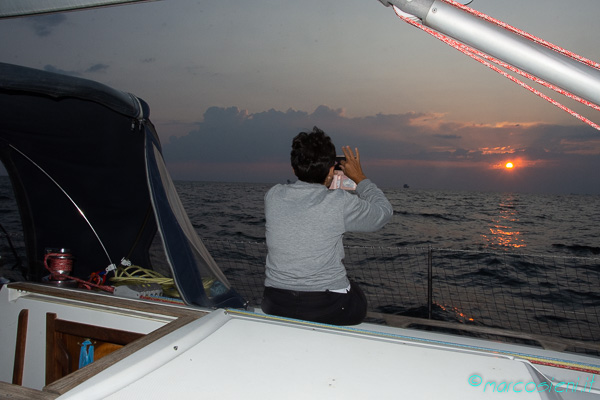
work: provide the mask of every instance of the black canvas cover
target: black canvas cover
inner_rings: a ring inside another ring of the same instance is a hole
[[[75,259],[73,275],[83,279],[113,263],[117,265],[124,256],[137,265],[151,268],[156,261],[150,257],[149,251],[153,242],[160,241],[165,259],[183,299],[190,305],[240,307],[245,302],[231,287],[198,238],[180,226],[189,223],[164,166],[158,137],[149,119],[149,107],[143,100],[92,81],[18,66],[0,63],[0,158],[10,177],[22,220],[28,263],[28,278],[37,282],[47,273],[42,261],[47,248],[69,248]]]

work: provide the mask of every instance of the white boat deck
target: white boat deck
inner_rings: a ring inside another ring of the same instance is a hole
[[[98,306],[105,300],[119,301],[121,317],[131,311],[127,324],[140,320],[153,320],[147,310],[156,309],[155,319],[163,320],[162,327],[108,356],[45,387],[43,392],[59,399],[213,398],[225,399],[336,398],[476,399],[489,397],[551,399],[599,399],[600,359],[534,348],[421,331],[366,324],[355,327],[338,327],[280,318],[236,310],[216,310],[209,313],[185,307],[160,306],[85,293],[86,297],[95,296]],[[90,307],[73,300],[73,290],[65,299],[21,291],[19,297],[4,288],[0,297],[1,315],[14,315],[21,306],[34,307],[33,298],[45,298],[43,308],[65,307],[61,310],[64,319],[73,319]],[[104,321],[114,320],[109,305]],[[35,369],[30,362],[25,369],[26,375]],[[0,380],[9,381],[4,368]],[[121,320],[116,328],[126,328]]]
[[[232,399],[301,398],[396,398],[427,399],[444,398],[477,399],[488,393],[516,390],[523,399],[543,398],[535,390],[544,379],[528,362],[506,356],[453,348],[436,344],[422,344],[362,331],[339,330],[317,325],[284,321],[218,310],[205,317],[197,320],[148,346],[143,350],[105,370],[58,399],[90,398],[91,394],[108,399],[149,398],[228,398]],[[179,382],[173,386],[165,382]]]

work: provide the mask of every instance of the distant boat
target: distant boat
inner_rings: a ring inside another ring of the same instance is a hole
[[[404,184],[403,187],[404,189],[408,189],[409,187],[409,185],[408,184]]]

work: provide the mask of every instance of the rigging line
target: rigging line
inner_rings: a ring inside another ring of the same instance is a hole
[[[458,47],[450,45],[465,53],[469,52],[477,55],[477,56],[499,65],[507,69],[531,80],[554,91],[591,108],[597,111],[600,111],[600,106],[594,103],[584,99],[570,92],[529,73],[476,49],[457,41],[454,41]]]
[[[99,236],[91,223],[85,215],[83,211],[69,195],[45,170],[29,157],[14,146],[14,145],[10,144],[8,146],[20,154],[42,172],[51,182],[55,184],[57,188],[63,192],[63,193],[69,200],[77,210],[86,222],[92,231],[102,248],[108,259],[110,264],[114,264],[111,259],[109,254]]]
[[[574,53],[546,41],[505,23],[464,5],[454,0],[441,0],[460,9],[519,35],[531,41],[535,42],[553,50],[566,56],[586,64],[596,69],[600,69],[600,64],[586,59]],[[484,58],[525,77],[535,82],[551,89],[561,94],[596,110],[600,112],[600,106],[573,94],[568,91],[561,88],[500,60],[471,47],[457,41],[455,42]]]
[[[584,99],[570,92],[529,73],[500,60],[472,47],[448,37],[432,29],[429,33],[460,51],[467,54],[467,52],[475,54],[480,57],[499,65],[507,69],[531,80],[571,99],[579,102],[600,112],[600,106],[594,103]],[[422,24],[417,26],[421,28]],[[451,39],[452,43],[448,43]]]
[[[132,244],[125,258],[130,259],[141,238],[148,223],[152,214],[153,209],[151,204],[147,207],[147,211],[143,221],[139,229],[135,239]]]
[[[536,89],[519,80],[496,66],[482,58],[488,58],[492,61],[501,65],[505,64],[508,68],[517,72],[520,70],[511,66],[483,53],[482,56],[475,54],[480,51],[457,41],[417,22],[398,13],[397,7],[393,6],[394,10],[399,18],[412,25],[426,32],[495,71],[522,87],[530,91],[545,100],[576,118],[596,129],[600,131],[600,126],[592,121],[574,111]],[[596,105],[580,98],[556,86],[556,90],[560,93],[575,100],[580,99],[582,103],[594,108],[598,109]],[[550,88],[554,86],[536,77],[530,78],[539,83],[545,82],[546,86]],[[527,77],[527,73],[520,71]]]
[[[22,263],[21,259],[18,254],[12,241],[10,238],[10,235],[6,230],[2,224],[0,224],[0,229],[5,235],[8,242],[10,248],[15,258],[15,262],[16,262],[11,269],[13,270],[17,268],[17,267],[21,268],[22,267]]]
[[[454,0],[440,0],[446,3],[454,6],[460,9],[510,31],[523,37],[571,58],[592,67],[600,70],[600,63],[588,59],[568,50],[526,32],[520,29],[506,23],[460,3]]]

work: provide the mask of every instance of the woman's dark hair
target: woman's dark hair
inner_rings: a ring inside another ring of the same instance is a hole
[[[329,136],[320,129],[315,126],[311,133],[301,132],[293,139],[291,155],[291,164],[296,175],[300,180],[310,183],[321,183],[325,182],[330,169],[335,163],[336,152],[335,147]]]

